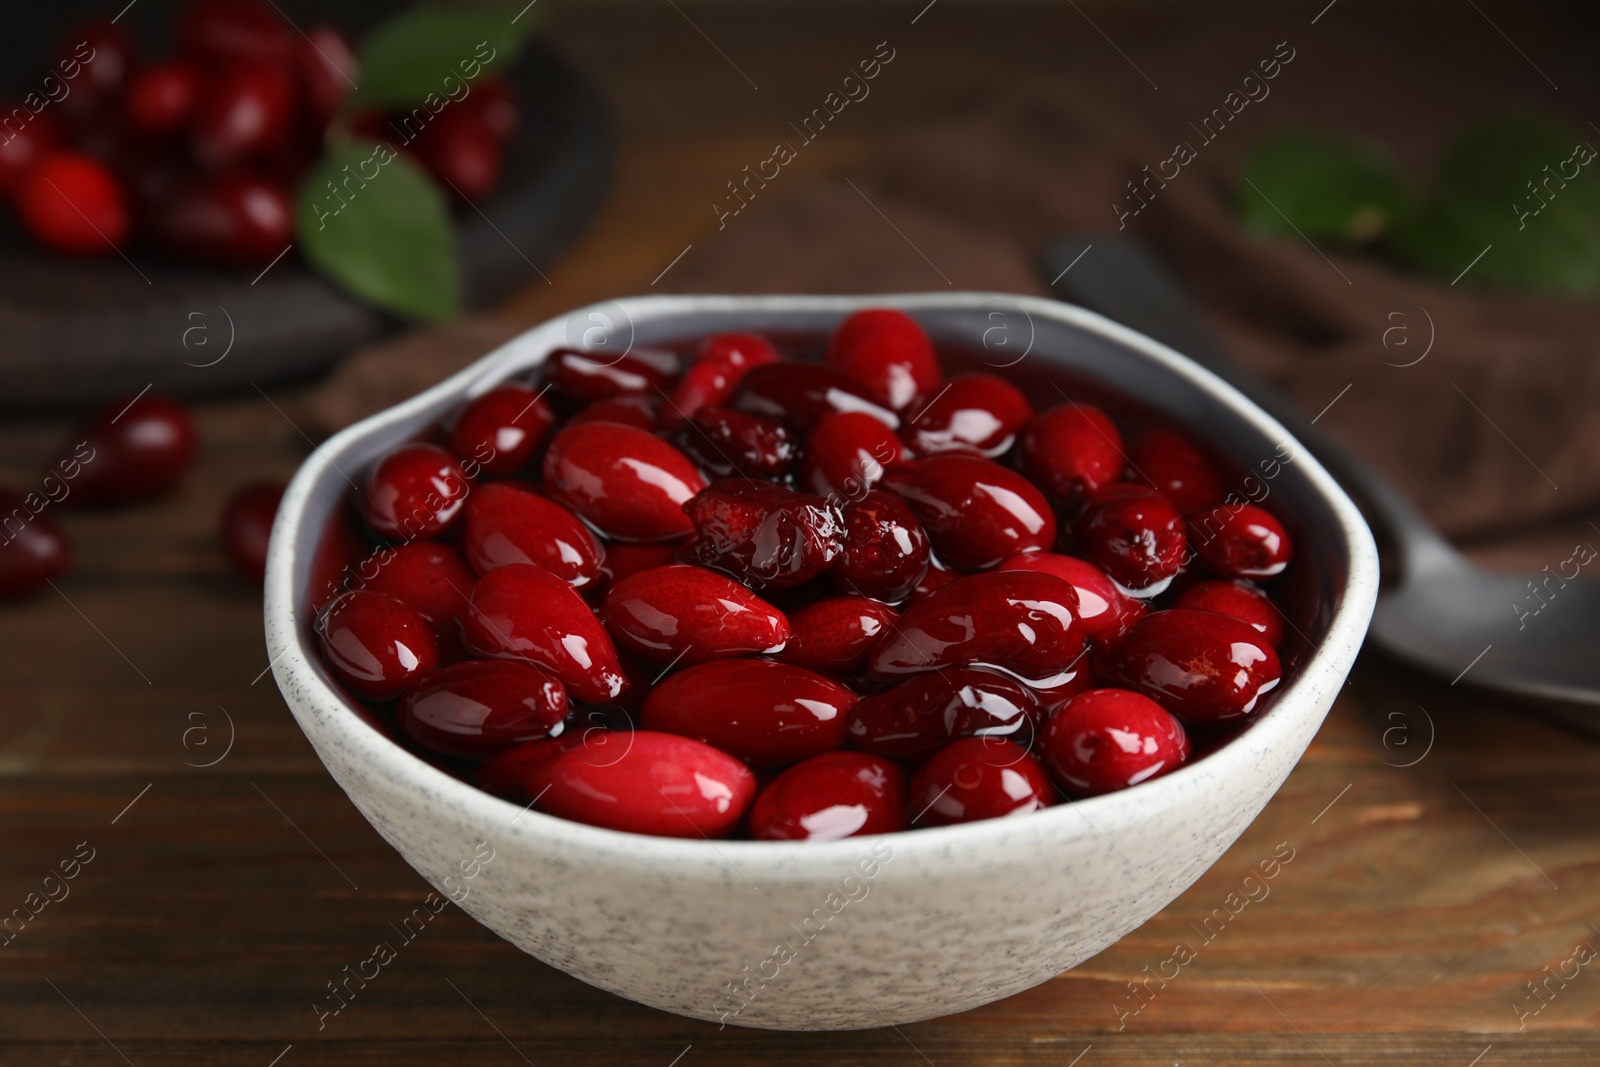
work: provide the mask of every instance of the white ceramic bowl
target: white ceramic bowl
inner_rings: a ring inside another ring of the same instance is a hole
[[[1378,577],[1375,547],[1360,514],[1323,469],[1277,423],[1226,384],[1171,350],[1082,309],[1043,299],[960,293],[869,297],[647,297],[595,305],[529,331],[435,388],[339,433],[306,461],[284,496],[273,532],[265,586],[265,634],[276,680],[299,723],[334,777],[369,821],[425,878],[487,926],[534,956],[595,986],[670,1012],[737,1025],[793,1030],[870,1028],[959,1012],[1025,990],[1081,963],[1141,924],[1193,883],[1245,829],[1283,782],[1321,724],[1356,656],[1373,608]],[[573,343],[616,347],[738,329],[821,332],[868,305],[902,307],[936,337],[976,346],[996,368],[1022,360],[1048,361],[1131,395],[1195,428],[1258,477],[1240,493],[1267,494],[1298,531],[1298,552],[1313,581],[1312,649],[1262,717],[1222,749],[1184,768],[1129,790],[1016,818],[819,844],[667,839],[608,831],[521,809],[452,778],[403,750],[363,723],[333,688],[318,661],[304,604],[311,557],[328,516],[348,498],[345,478],[468,399],[539,364],[553,348]]]

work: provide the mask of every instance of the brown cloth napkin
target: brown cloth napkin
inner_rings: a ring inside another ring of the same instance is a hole
[[[1052,79],[1012,87],[971,111],[886,140],[862,172],[835,180],[775,179],[749,208],[703,236],[658,288],[686,292],[872,292],[972,289],[1048,294],[1036,266],[1039,249],[1060,235],[1118,232],[1148,243],[1173,267],[1236,355],[1284,389],[1309,416],[1370,459],[1451,536],[1477,542],[1491,559],[1517,566],[1564,558],[1576,537],[1600,542],[1588,520],[1600,511],[1600,301],[1541,298],[1479,290],[1404,274],[1375,258],[1320,250],[1304,239],[1259,239],[1237,225],[1234,187],[1240,155],[1264,132],[1291,125],[1359,135],[1384,143],[1422,178],[1448,135],[1474,119],[1510,108],[1551,109],[1555,96],[1515,56],[1488,69],[1463,70],[1463,59],[1307,24],[1299,17],[1278,27],[1263,19],[1099,62]],[[354,417],[377,397],[352,405],[356,382],[382,380],[410,391],[455,369],[426,338],[356,359],[326,388],[318,403],[331,415]],[[1172,176],[1179,144],[1193,155]],[[1093,248],[1073,270],[1094,270]],[[1128,190],[1152,173],[1172,178]]]

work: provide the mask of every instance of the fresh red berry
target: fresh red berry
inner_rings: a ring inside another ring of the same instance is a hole
[[[1283,573],[1292,558],[1292,543],[1282,524],[1270,513],[1252,504],[1223,504],[1213,509],[1194,515],[1189,524],[1189,541],[1204,564],[1217,575],[1227,578],[1264,579]]]
[[[1103,411],[1091,405],[1071,402],[1049,408],[1024,426],[1018,441],[1018,461],[1022,471],[1054,501],[1064,506],[1074,506],[1120,476],[1125,462],[1122,438],[1116,426]]]
[[[906,500],[928,534],[934,550],[942,560],[961,571],[985,570],[1020,552],[1049,549],[1055,542],[1057,526],[1053,511],[1041,493],[1021,475],[990,460],[973,456],[949,454],[901,463],[885,472],[881,485]]]
[[[362,515],[370,529],[380,537],[400,542],[437,537],[454,525],[462,512],[469,488],[456,460],[445,450],[431,444],[409,443],[394,449],[371,467],[362,485],[359,501]]]
[[[606,596],[602,618],[620,649],[648,663],[689,665],[732,656],[779,652],[790,638],[792,625],[784,613],[742,585],[719,573],[698,566],[672,565],[643,570],[619,581]]]
[[[47,156],[22,174],[13,191],[13,201],[19,222],[34,240],[53,251],[72,256],[103,256],[115,254],[119,245],[127,239],[131,223],[126,197],[115,177],[100,162],[83,155],[58,151]]]
[[[1132,483],[1116,483],[1103,486],[1087,503],[1074,523],[1073,533],[1086,556],[1127,590],[1150,596],[1164,588],[1183,566],[1186,544],[1183,519],[1158,491]]]
[[[275,11],[273,5],[262,0],[190,0],[180,14],[177,27],[178,49],[183,56],[208,64],[228,64],[244,61],[287,61],[293,49],[295,34],[287,20]]]
[[[595,732],[551,758],[534,763],[525,770],[525,787],[541,810],[577,822],[626,832],[697,839],[726,837],[740,822],[756,793],[756,776],[734,757],[691,738],[646,730]]]
[[[1036,759],[1020,746],[1008,740],[990,737],[969,737],[952,742],[929,759],[914,775],[908,796],[914,826],[940,826],[1030,813],[1051,806],[1053,792],[1048,778]]]
[[[50,499],[35,493],[26,496],[7,490],[0,490],[0,601],[29,595],[45,587],[65,573],[72,563],[73,553],[70,541],[52,517],[44,512]]]
[[[439,657],[434,632],[418,612],[398,599],[379,593],[363,590],[344,593],[325,607],[315,626],[323,654],[336,678],[359,695],[379,702],[393,699],[439,665]]]
[[[508,383],[499,386],[474,399],[455,418],[448,429],[447,444],[469,474],[481,473],[496,477],[514,475],[528,464],[548,436],[556,417],[536,391],[520,383]]]
[[[1019,429],[1034,416],[1032,405],[1015,386],[993,374],[969,373],[955,376],[914,414],[902,432],[911,450],[920,456],[954,453],[994,459],[1009,450]]]
[[[852,314],[842,322],[832,338],[827,355],[827,365],[858,383],[879,403],[895,411],[903,410],[919,397],[932,397],[943,383],[943,374],[931,342],[918,324],[904,313],[890,309],[866,309]]]
[[[69,433],[58,452],[58,466],[77,463],[80,471],[72,481],[71,502],[87,504],[125,504],[157,497],[173,487],[190,465],[196,450],[196,430],[189,412],[174,400],[147,393],[132,399],[121,397],[104,406]]]
[[[693,525],[681,506],[706,485],[701,475],[681,452],[646,431],[613,423],[595,422],[569,426],[555,435],[543,460],[544,489],[552,498],[568,506],[606,536],[631,541],[672,541],[692,532]]]
[[[129,126],[145,136],[164,137],[178,133],[186,128],[194,111],[201,87],[202,71],[193,64],[180,59],[148,65],[135,72],[128,86],[123,107]]]
[[[231,565],[239,577],[257,585],[263,580],[272,525],[285,487],[279,482],[259,482],[246,485],[232,493],[225,504],[221,519],[220,540]]]
[[[352,45],[339,30],[326,24],[317,24],[308,28],[300,42],[297,54],[306,98],[314,130],[320,132],[336,114],[341,104],[358,82],[358,65]]]
[[[857,695],[835,680],[790,664],[756,659],[725,659],[701,664],[670,675],[646,696],[641,711],[641,727],[699,739],[758,767],[784,766],[845,745],[847,717]]]
[[[601,704],[624,696],[629,686],[614,644],[599,620],[567,582],[543,568],[529,564],[513,564],[490,571],[477,582],[470,593],[470,605],[461,617],[461,630],[468,647],[481,656],[525,660],[558,676],[576,700]]]
[[[1271,644],[1250,624],[1208,611],[1176,609],[1146,615],[1096,663],[1095,673],[1106,683],[1142,692],[1187,722],[1206,725],[1221,724],[1245,718],[1260,712],[1261,702],[1282,680],[1282,666]]]
[[[289,68],[278,64],[258,62],[220,68],[202,92],[193,120],[192,145],[196,158],[208,169],[221,170],[270,155],[286,148],[291,137],[294,108],[294,90]]]
[[[895,832],[906,828],[906,782],[904,772],[890,760],[864,753],[841,751],[819,754],[782,772],[758,795],[750,812],[750,835],[758,840],[831,841],[857,835]]]
[[[55,68],[70,87],[58,104],[70,123],[81,128],[96,120],[123,88],[136,65],[137,51],[133,38],[124,27],[104,18],[97,18],[79,24],[67,32],[61,40]]]
[[[1275,648],[1281,648],[1284,637],[1284,616],[1265,593],[1251,582],[1236,579],[1199,582],[1185,590],[1176,603],[1175,608],[1208,611],[1232,617],[1248,624]]]
[[[1176,769],[1188,759],[1189,741],[1179,721],[1148,697],[1123,689],[1099,688],[1080,693],[1052,714],[1040,737],[1040,755],[1057,784],[1066,792],[1078,797],[1094,796],[1127,788]]]
[[[287,250],[293,237],[293,210],[287,189],[273,181],[242,172],[193,178],[157,209],[152,224],[155,238],[166,247],[189,258],[225,266],[260,267],[271,263]]]
[[[503,142],[484,126],[480,117],[475,111],[453,104],[447,106],[423,128],[410,147],[441,186],[461,200],[473,204],[490,195],[499,183],[502,163]]]
[[[472,757],[488,756],[525,742],[542,739],[562,730],[568,709],[567,692],[557,679],[526,664],[510,661],[487,660],[457,663],[432,672],[405,693],[396,711],[403,731],[420,745],[446,755]]]

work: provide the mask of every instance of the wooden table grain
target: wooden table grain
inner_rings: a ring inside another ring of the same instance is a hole
[[[1588,963],[1600,941],[1600,749],[1529,716],[1535,709],[1412,675],[1367,652],[1310,751],[1260,818],[1204,877],[1146,925],[1083,966],[1023,995],[955,1017],[855,1034],[773,1034],[687,1021],[597,991],[525,955],[448,907],[336,1015],[318,1018],[327,983],[364,958],[429,891],[326,775],[267,675],[258,594],[229,575],[214,536],[221,501],[239,483],[291,474],[310,446],[286,415],[296,391],[268,390],[278,407],[253,394],[200,407],[201,457],[179,492],[154,504],[113,513],[60,513],[78,548],[78,566],[53,592],[0,610],[0,915],[29,915],[0,928],[0,1062],[14,1064],[436,1065],[598,1064],[699,1067],[717,1064],[1445,1065],[1600,1063],[1600,977]],[[553,31],[608,86],[618,105],[623,146],[616,191],[594,230],[503,312],[527,323],[591,299],[639,290],[710,226],[709,197],[765,143],[764,127],[808,97],[821,74],[844,68],[890,19],[904,32],[908,12],[887,3],[863,13],[829,6],[740,16],[720,6],[554,12]],[[1104,42],[1074,13],[1031,9],[997,29],[986,12],[954,4],[926,16],[882,107],[805,156],[798,167],[831,171],[860,160],[880,132],[972,99],[1004,73],[1020,75]],[[63,423],[47,419],[0,427],[0,481],[27,489]],[[1095,9],[1102,30],[1136,37],[1138,20]]]

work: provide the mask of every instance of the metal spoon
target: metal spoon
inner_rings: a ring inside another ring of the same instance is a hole
[[[1384,583],[1369,635],[1380,647],[1407,663],[1441,677],[1511,693],[1600,704],[1600,582],[1562,574],[1574,560],[1552,560],[1546,571],[1534,576],[1490,573],[1474,566],[1437,533],[1425,518],[1372,468],[1318,430],[1281,395],[1226,354],[1167,270],[1135,241],[1098,235],[1060,240],[1045,250],[1042,266],[1054,289],[1064,298],[1134,328],[1188,356],[1227,381],[1279,421],[1317,456],[1359,505],[1386,549]],[[1092,245],[1089,261],[1073,267]]]

